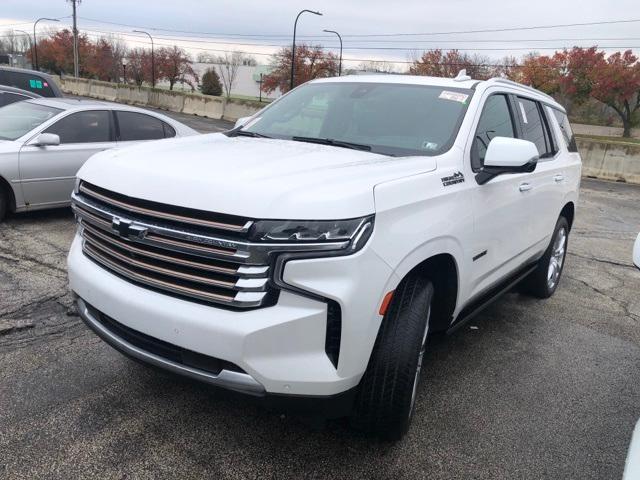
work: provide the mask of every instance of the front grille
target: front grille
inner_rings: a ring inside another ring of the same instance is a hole
[[[73,197],[73,207],[81,228],[84,254],[108,270],[144,287],[193,300],[239,309],[263,307],[275,303],[278,292],[269,285],[269,255],[245,242],[247,232],[252,223],[250,219],[170,206],[128,197],[82,182]]]

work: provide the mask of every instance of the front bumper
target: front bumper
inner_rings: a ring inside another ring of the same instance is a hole
[[[82,239],[76,235],[68,259],[70,288],[79,298],[79,309],[84,321],[106,341],[119,350],[138,359],[208,383],[254,395],[271,394],[293,396],[334,396],[348,391],[357,385],[366,368],[381,319],[377,312],[387,284],[394,282],[390,268],[370,250],[366,248],[354,255],[343,257],[290,261],[285,268],[284,280],[296,287],[339,302],[342,310],[342,336],[338,369],[331,363],[325,351],[325,339],[327,320],[327,306],[325,302],[283,290],[275,306],[247,311],[231,311],[176,298],[135,285],[105,270],[84,255],[81,247]],[[92,319],[87,304],[128,328],[170,344],[237,365],[243,372],[221,372],[215,375],[172,362],[125,343],[100,329],[100,323]]]

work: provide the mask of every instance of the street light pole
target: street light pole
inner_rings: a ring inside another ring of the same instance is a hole
[[[295,67],[295,47],[296,35],[297,23],[299,18],[303,13],[307,12],[315,15],[322,16],[322,13],[305,9],[299,12],[294,23],[293,42],[292,46],[291,69],[290,85],[290,89],[294,89]]]
[[[151,41],[151,52],[152,74],[152,87],[155,87],[155,66],[154,47],[154,43],[153,38],[148,32],[139,30],[135,30],[132,32],[137,33],[146,34],[149,38]]]
[[[341,76],[342,56],[343,46],[342,39],[340,35],[337,31],[329,30],[324,29],[323,32],[329,33],[333,33],[337,35],[339,39],[340,43],[339,67],[338,77],[339,76]]]
[[[34,54],[35,66],[35,70],[39,70],[38,60],[37,53],[37,46],[36,29],[38,22],[44,20],[48,21],[59,22],[59,19],[55,19],[43,17],[36,20],[34,24],[33,39]]]

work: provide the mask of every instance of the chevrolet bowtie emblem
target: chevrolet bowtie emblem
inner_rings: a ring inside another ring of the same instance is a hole
[[[147,228],[134,224],[131,221],[122,219],[118,217],[114,217],[112,221],[112,230],[116,233],[121,237],[127,239],[133,238],[137,238],[141,239],[144,238],[148,230]]]

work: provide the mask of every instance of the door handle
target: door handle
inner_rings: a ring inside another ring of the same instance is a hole
[[[558,183],[563,181],[564,179],[564,175],[560,174],[553,176],[555,182]]]
[[[519,191],[522,192],[530,191],[533,188],[531,184],[527,183],[521,183],[519,187]]]

